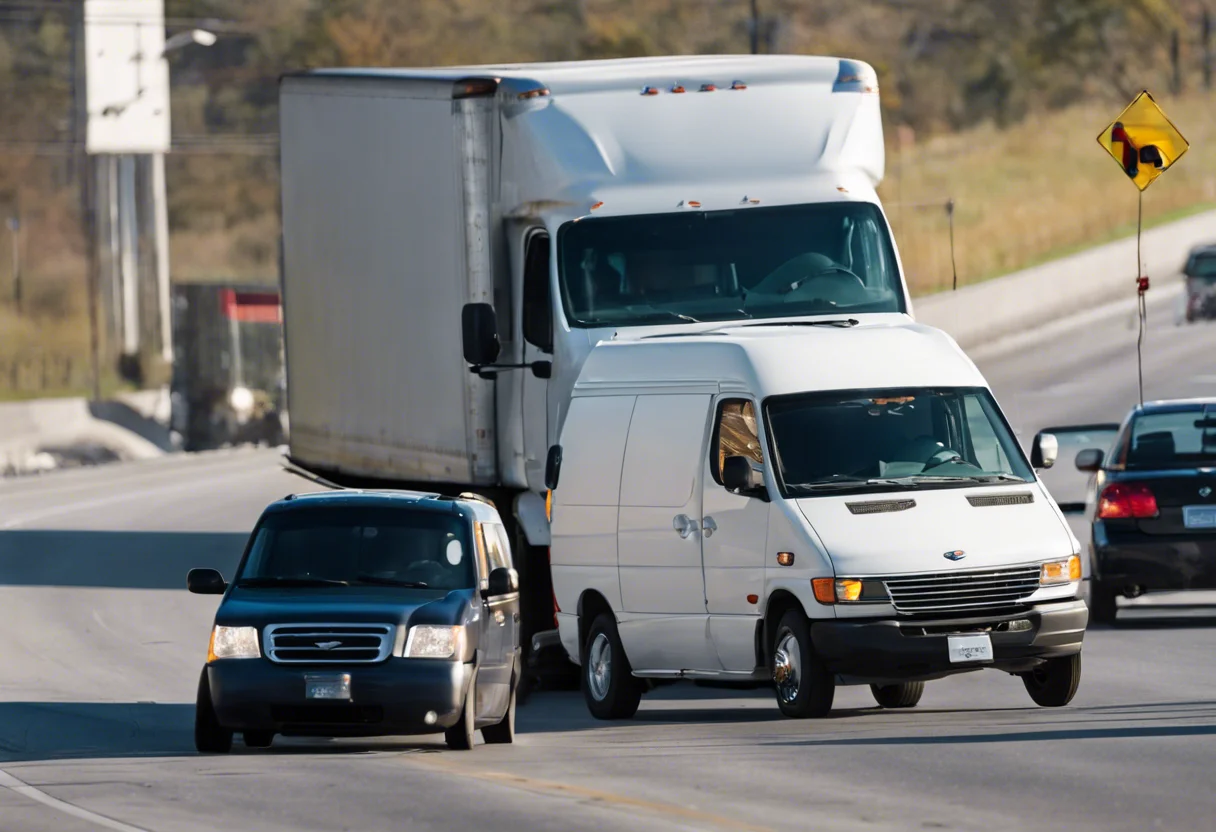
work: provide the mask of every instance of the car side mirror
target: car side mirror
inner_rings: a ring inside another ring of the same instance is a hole
[[[1099,449],[1086,449],[1079,452],[1075,458],[1075,465],[1077,470],[1085,472],[1097,472],[1101,467],[1104,460],[1104,452]]]
[[[1049,469],[1053,467],[1057,459],[1059,450],[1058,440],[1054,435],[1049,433],[1039,432],[1034,439],[1031,452],[1031,464],[1034,469]]]
[[[750,461],[744,456],[732,456],[725,459],[722,470],[722,481],[726,489],[736,494],[768,500],[767,490],[762,482],[758,484]]]
[[[561,445],[554,445],[549,448],[546,460],[545,472],[544,479],[546,488],[551,491],[556,490],[559,481],[562,462],[563,451]]]
[[[194,568],[189,571],[187,577],[187,588],[190,593],[203,595],[222,595],[226,590],[227,584],[219,571],[209,568]]]
[[[515,569],[507,567],[497,567],[490,572],[488,579],[488,585],[483,594],[487,598],[507,595],[518,591],[518,575]]]
[[[496,316],[493,306],[487,303],[469,303],[464,306],[462,312],[462,330],[463,352],[466,363],[476,367],[494,364],[502,350],[499,340]]]

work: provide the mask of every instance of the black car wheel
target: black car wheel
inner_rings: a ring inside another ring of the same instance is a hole
[[[1049,659],[1029,672],[1022,674],[1023,681],[1027,691],[1035,703],[1043,707],[1061,707],[1067,705],[1074,697],[1078,689],[1081,675],[1081,655],[1079,653],[1066,657]]]
[[[275,732],[267,730],[261,730],[257,731],[245,731],[243,734],[244,745],[249,748],[267,748],[271,746],[275,736]]]
[[[1116,622],[1117,616],[1117,591],[1097,580],[1091,580],[1089,603],[1090,618],[1093,622],[1101,624],[1112,624]]]
[[[791,609],[784,614],[777,628],[772,651],[771,668],[778,706],[785,716],[796,718],[823,717],[830,712],[834,698],[835,679],[813,652],[808,621],[801,609]]]
[[[889,709],[910,708],[918,705],[924,690],[924,682],[909,682],[891,685],[869,685],[876,701],[881,707]]]
[[[219,722],[213,706],[207,673],[205,668],[201,675],[197,693],[194,736],[196,748],[200,753],[226,754],[230,752],[233,741],[233,731],[222,726]]]
[[[601,613],[592,623],[583,649],[581,683],[585,700],[592,715],[598,719],[611,720],[630,718],[636,713],[640,704],[642,686],[632,674],[632,669],[619,637],[614,618],[610,613]]]
[[[511,681],[508,707],[502,720],[498,723],[481,729],[484,741],[488,744],[513,744],[515,732],[516,700],[517,696],[516,692],[517,686],[514,676]]]
[[[445,739],[449,748],[453,750],[471,750],[475,743],[476,673],[474,673],[468,684],[468,689],[460,718],[454,725],[445,731]]]

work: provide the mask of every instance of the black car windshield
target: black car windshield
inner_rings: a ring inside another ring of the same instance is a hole
[[[765,402],[766,417],[776,460],[778,479],[788,496],[810,496],[841,491],[855,491],[955,487],[978,484],[1033,481],[1034,475],[988,390],[980,388],[845,391],[774,397]]]
[[[903,312],[905,306],[901,280],[887,228],[879,209],[873,204],[842,202],[707,212],[695,211],[638,216],[589,218],[563,225],[558,234],[561,292],[568,323],[574,327],[619,326],[869,312]]]
[[[329,506],[267,513],[255,531],[246,562],[236,582],[239,587],[375,585],[444,590],[475,587],[476,579],[465,520],[459,516],[427,511],[377,507]]]
[[[1216,407],[1197,405],[1193,408],[1165,412],[1145,413],[1135,418],[1131,424],[1130,443],[1125,439],[1120,454],[1126,469],[1171,469],[1216,466]]]

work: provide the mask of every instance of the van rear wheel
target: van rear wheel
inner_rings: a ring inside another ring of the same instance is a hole
[[[581,685],[588,708],[594,717],[604,720],[624,719],[634,716],[640,704],[642,685],[632,676],[632,669],[619,638],[614,617],[606,612],[594,618],[587,636],[582,657]]]
[[[778,625],[772,653],[771,668],[778,707],[785,716],[796,718],[823,717],[830,712],[834,698],[835,679],[813,652],[809,621],[800,609],[791,609],[784,614]]]
[[[921,699],[924,689],[924,682],[908,682],[890,685],[870,685],[872,693],[878,705],[888,709],[908,708],[916,706]]]

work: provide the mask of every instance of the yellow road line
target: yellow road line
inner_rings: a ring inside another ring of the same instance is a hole
[[[724,816],[671,804],[657,802],[570,784],[534,778],[512,773],[488,770],[466,769],[438,759],[411,755],[407,759],[424,767],[438,769],[457,775],[531,791],[591,800],[612,806],[630,808],[664,816],[711,824],[720,827],[751,832],[772,832],[769,828],[755,825]]]

